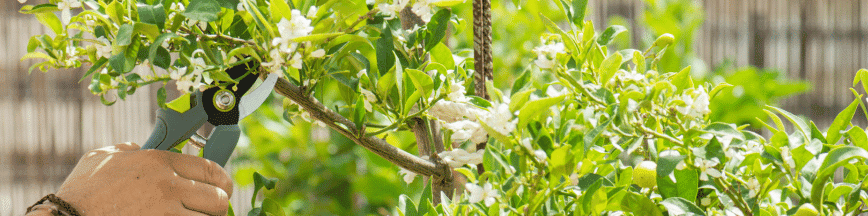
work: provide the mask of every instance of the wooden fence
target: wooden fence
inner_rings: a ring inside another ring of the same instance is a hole
[[[82,154],[92,149],[125,141],[144,142],[150,132],[156,107],[154,99],[155,89],[142,89],[126,100],[109,107],[103,106],[96,97],[89,93],[85,84],[76,83],[84,70],[60,70],[47,73],[36,72],[28,75],[26,71],[33,61],[19,62],[30,36],[47,32],[32,16],[16,13],[21,6],[16,0],[0,1],[0,57],[0,139],[4,142],[0,148],[0,215],[21,215],[26,207],[46,194],[55,192]],[[868,68],[868,0],[804,0],[798,1],[776,0],[760,1],[750,0],[707,0],[700,2],[705,9],[706,19],[697,36],[695,46],[698,56],[711,66],[718,64],[727,59],[733,60],[737,66],[751,65],[779,69],[789,77],[809,80],[815,85],[812,92],[785,101],[784,108],[818,120],[820,126],[828,125],[835,114],[852,101],[852,95],[847,88],[858,68]],[[633,20],[644,13],[644,2],[636,0],[611,0],[607,1],[591,1],[589,18],[602,25],[612,15],[619,15]],[[232,199],[237,213],[244,213],[249,208],[250,188],[236,188]],[[30,0],[30,5],[40,1]],[[631,29],[639,33],[643,29]]]

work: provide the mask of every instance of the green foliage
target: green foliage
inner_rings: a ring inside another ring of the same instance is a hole
[[[718,215],[727,211],[755,215],[787,215],[808,204],[824,214],[858,213],[866,197],[865,177],[868,173],[865,131],[850,123],[859,106],[868,114],[861,95],[854,88],[855,101],[839,115],[825,134],[810,121],[770,105],[780,97],[807,90],[807,84],[779,80],[777,73],[742,70],[719,70],[724,82],[709,83],[693,77],[702,67],[692,64],[692,37],[703,16],[695,3],[684,1],[650,1],[645,20],[661,20],[646,23],[658,39],[633,49],[619,40],[630,32],[619,24],[597,31],[591,21],[584,20],[587,0],[526,1],[518,8],[514,1],[493,1],[494,26],[506,26],[510,23],[543,23],[515,28],[495,28],[495,68],[502,70],[488,86],[491,101],[467,94],[473,87],[473,61],[468,38],[448,33],[466,32],[470,4],[457,1],[412,1],[414,10],[427,24],[404,29],[397,10],[407,6],[400,1],[383,1],[368,5],[365,1],[264,0],[136,1],[86,0],[86,10],[70,18],[56,16],[58,0],[44,6],[24,6],[21,13],[33,14],[56,34],[33,36],[23,59],[44,59],[31,69],[74,68],[89,62],[90,90],[109,105],[111,93],[122,99],[142,86],[174,81],[182,92],[236,83],[224,69],[251,61],[263,65],[244,74],[276,73],[337,114],[354,122],[361,133],[353,135],[381,138],[390,144],[413,153],[417,140],[409,130],[411,119],[437,120],[443,134],[431,134],[447,141],[446,151],[428,159],[451,166],[466,185],[449,199],[432,200],[431,184],[352,142],[359,137],[344,137],[346,124],[319,121],[292,100],[271,98],[268,106],[241,123],[245,138],[233,163],[235,182],[240,186],[254,185],[249,215],[397,214],[402,215],[610,215],[622,213],[636,215]],[[744,122],[766,127],[772,134],[768,139],[748,130]],[[161,106],[184,109],[166,101],[165,88],[156,94]],[[139,64],[155,72],[145,76],[130,72]],[[838,170],[846,170],[843,180],[835,181],[830,177]],[[859,71],[853,85],[868,78],[868,71]],[[658,164],[655,168],[637,167],[641,161]],[[479,142],[488,144],[485,150],[474,149]],[[69,29],[78,29],[83,33],[71,35]],[[154,66],[169,70],[159,74]],[[478,164],[486,169],[479,174]],[[758,118],[768,116],[770,123]]]

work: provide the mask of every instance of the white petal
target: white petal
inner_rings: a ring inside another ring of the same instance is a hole
[[[712,169],[705,170],[707,174],[712,176],[716,178],[721,177],[721,175],[720,171],[717,170],[712,168]]]
[[[320,58],[324,56],[325,55],[325,51],[323,49],[319,49],[311,53],[311,56],[315,58]]]

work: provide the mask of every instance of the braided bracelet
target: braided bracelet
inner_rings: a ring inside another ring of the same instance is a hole
[[[37,202],[33,205],[27,208],[27,213],[29,213],[33,210],[35,206],[42,204],[46,200],[55,205],[59,208],[52,208],[51,211],[52,215],[57,215],[64,216],[62,215],[78,216],[82,215],[72,207],[72,205],[62,200],[53,194],[49,194],[44,197]]]

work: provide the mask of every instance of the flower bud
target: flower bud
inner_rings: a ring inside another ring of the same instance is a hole
[[[653,46],[662,47],[672,44],[674,41],[674,37],[672,34],[666,33],[657,38],[653,44]]]

